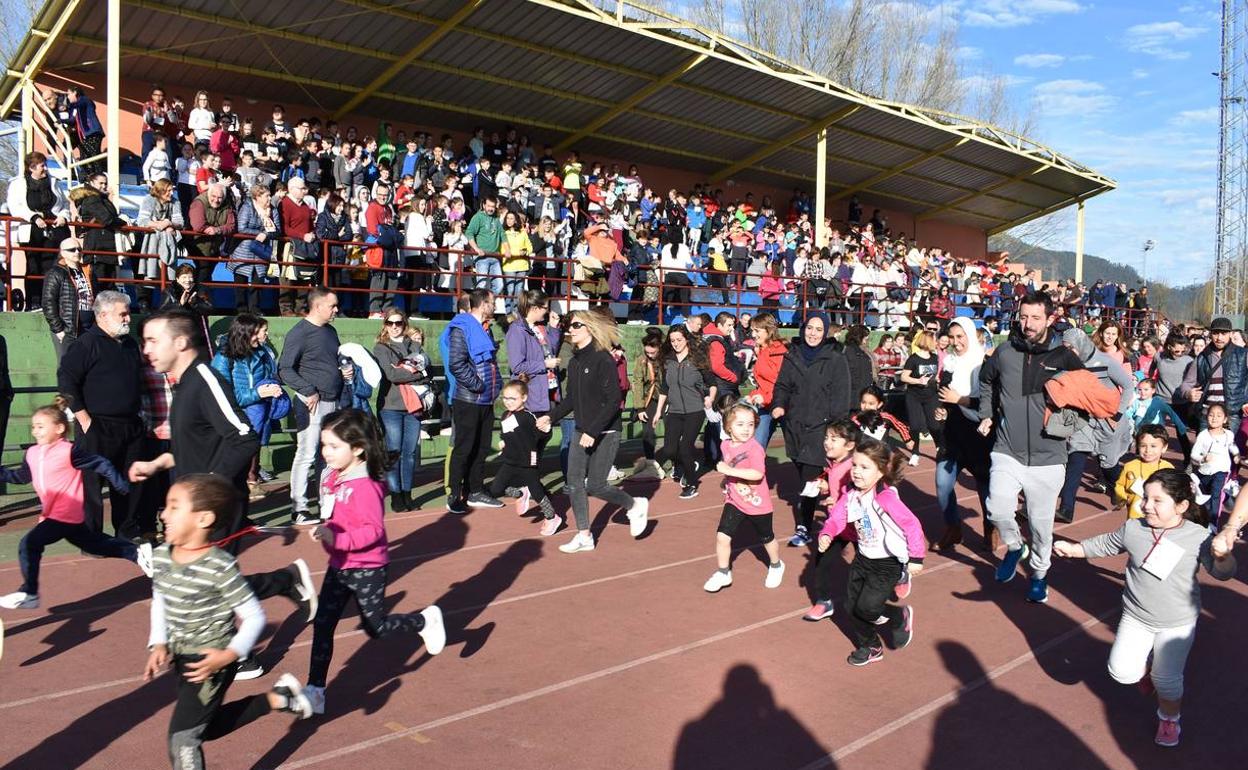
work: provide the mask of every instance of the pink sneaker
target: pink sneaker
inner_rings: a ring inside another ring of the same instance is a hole
[[[1178,719],[1171,719],[1159,717],[1158,729],[1155,738],[1155,743],[1160,746],[1167,747],[1174,747],[1179,744],[1181,730]]]
[[[562,520],[557,516],[552,518],[544,520],[539,533],[543,536],[550,536],[555,534],[559,531],[563,524]]]
[[[531,506],[531,494],[528,488],[524,487],[516,501],[515,505],[518,516],[524,516],[528,512]]]
[[[895,585],[894,590],[894,594],[897,601],[903,601],[911,594],[911,581],[908,569],[903,567],[902,576]]]

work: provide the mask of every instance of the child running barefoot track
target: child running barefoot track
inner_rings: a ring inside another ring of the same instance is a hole
[[[143,677],[148,681],[171,665],[176,675],[177,696],[168,732],[169,759],[174,770],[201,770],[205,767],[202,744],[228,734],[274,710],[290,712],[300,719],[311,716],[311,707],[296,678],[284,673],[269,692],[225,704],[225,695],[233,681],[241,659],[246,657],[265,626],[264,611],[229,553],[212,545],[209,537],[219,518],[231,516],[239,504],[239,493],[230,482],[216,475],[192,474],[182,477],[170,490],[161,517],[165,527],[165,543],[155,550],[149,655]]]
[[[319,541],[329,556],[329,566],[322,584],[314,626],[307,694],[314,714],[324,714],[326,679],[333,652],[334,632],[350,598],[355,597],[366,634],[375,639],[397,632],[419,633],[430,656],[439,654],[447,639],[440,609],[432,605],[417,613],[387,615],[384,605],[387,577],[388,547],[384,524],[384,483],[387,453],[375,419],[363,412],[349,408],[326,416],[321,433],[321,451],[327,467],[321,489],[321,514],[325,522],[309,532],[313,540]]]
[[[34,609],[39,607],[39,577],[41,560],[45,547],[61,540],[67,540],[86,553],[98,556],[123,558],[137,563],[148,577],[152,575],[152,550],[150,545],[137,546],[125,539],[111,537],[87,527],[84,521],[84,494],[82,470],[92,470],[102,475],[118,490],[129,490],[129,483],[106,459],[81,450],[67,439],[69,425],[62,405],[50,405],[38,408],[31,418],[31,433],[36,443],[28,448],[21,468],[0,470],[0,482],[20,484],[33,484],[42,506],[39,522],[20,540],[18,553],[23,582],[18,591],[0,597],[0,609]]]

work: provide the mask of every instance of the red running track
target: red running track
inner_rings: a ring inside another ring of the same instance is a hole
[[[912,645],[863,670],[844,664],[852,645],[835,619],[812,625],[799,619],[808,602],[803,551],[782,549],[788,568],[784,587],[765,590],[761,548],[737,553],[733,586],[713,596],[700,588],[713,567],[713,538],[721,501],[709,477],[699,498],[680,502],[673,482],[629,485],[653,493],[651,532],[634,542],[621,515],[598,514],[599,550],[566,556],[554,548],[569,535],[539,540],[534,522],[502,508],[457,516],[431,511],[390,516],[392,606],[409,611],[435,601],[446,611],[450,641],[442,656],[429,658],[414,637],[369,641],[349,617],[341,624],[324,717],[298,723],[274,714],[205,747],[210,766],[221,768],[612,768],[1063,768],[1242,767],[1248,740],[1235,726],[1248,686],[1241,660],[1245,583],[1205,581],[1205,611],[1188,669],[1182,746],[1172,750],[1153,746],[1154,710],[1143,694],[1110,681],[1104,669],[1120,602],[1122,561],[1056,563],[1047,606],[1024,603],[1025,580],[997,586],[975,536],[949,557],[933,554],[915,583],[916,637]],[[0,669],[0,764],[21,770],[78,767],[142,770],[166,767],[164,737],[174,689],[168,676],[144,684],[140,675],[146,655],[148,582],[124,561],[62,557],[45,562],[43,610],[5,612],[9,635]],[[271,625],[260,658],[270,675],[232,687],[234,697],[261,691],[283,670],[305,679],[311,630],[281,599],[265,602]],[[312,541],[254,540],[239,560],[247,573],[276,568],[300,555],[321,571],[326,560]],[[932,464],[927,460],[903,483],[903,494],[935,538],[942,526],[934,504]],[[1075,523],[1058,530],[1075,539],[1111,529],[1121,518],[1084,498]],[[778,533],[790,531],[787,504],[777,500]],[[14,583],[17,566],[0,564],[0,583]],[[974,493],[960,486],[962,503],[977,508]]]

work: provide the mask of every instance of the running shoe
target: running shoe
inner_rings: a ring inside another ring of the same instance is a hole
[[[1158,726],[1155,738],[1155,743],[1160,746],[1167,747],[1175,747],[1179,745],[1181,729],[1178,719],[1171,719],[1163,717],[1159,715],[1159,719]]]
[[[684,500],[692,499],[698,496],[699,492],[699,486],[695,482],[694,484],[682,485],[682,490],[678,498]]]
[[[903,601],[910,595],[912,586],[911,579],[908,569],[903,567],[902,575],[894,587],[894,594],[897,601]]]
[[[441,610],[436,605],[432,605],[419,612],[424,621],[424,625],[418,633],[425,645],[427,652],[431,655],[438,655],[444,648],[447,640],[445,627]]]
[[[516,500],[515,505],[516,511],[518,515],[523,516],[528,512],[531,506],[531,494],[528,488],[526,487],[521,489],[520,493]]]
[[[733,582],[731,572],[724,572],[717,569],[707,580],[704,584],[704,590],[708,592],[715,593],[726,587],[730,586]]]
[[[595,544],[592,533],[585,531],[578,531],[569,542],[559,546],[561,552],[572,554],[573,553],[593,551],[595,548]]]
[[[818,601],[803,615],[802,619],[811,622],[817,622],[826,618],[832,617],[834,613],[834,605],[832,599]]]
[[[154,572],[153,557],[153,545],[149,542],[143,542],[137,546],[136,562],[141,570],[149,579],[153,577]]]
[[[1047,578],[1036,578],[1032,577],[1030,581],[1029,589],[1026,598],[1027,601],[1033,603],[1046,603],[1048,599]]]
[[[501,508],[505,506],[501,501],[483,492],[477,492],[469,495],[466,502],[468,506],[476,508]]]
[[[641,537],[645,532],[648,520],[649,499],[641,497],[635,497],[633,504],[627,512],[627,516],[629,523],[630,535],[635,538]]]
[[[912,641],[913,633],[914,611],[912,607],[907,606],[902,608],[902,613],[903,623],[901,627],[893,630],[893,643],[894,649],[900,650],[906,647]]]
[[[448,496],[446,508],[448,513],[462,515],[468,513],[468,508],[464,501],[456,496]]]
[[[277,679],[271,691],[285,699],[285,704],[276,710],[294,714],[297,719],[306,719],[313,715],[313,708],[308,698],[304,695],[302,686],[296,678],[290,673],[284,673]],[[236,679],[240,678],[236,675]]]
[[[847,661],[851,666],[861,667],[882,660],[883,656],[883,652],[882,647],[876,646],[869,646],[858,648],[847,657]]]
[[[775,565],[769,565],[767,571],[764,584],[766,588],[772,589],[780,587],[782,583],[785,570],[785,565],[782,560]]]
[[[320,524],[321,520],[319,516],[315,516],[306,510],[294,512],[293,523],[296,526],[304,526]]]
[[[1010,581],[1015,576],[1019,562],[1025,557],[1029,548],[1025,545],[1018,548],[1006,551],[995,573],[995,581],[1003,583]]]
[[[911,467],[917,467],[920,463],[920,454],[916,452],[911,454],[908,461],[908,465]]]
[[[803,525],[798,525],[794,534],[787,542],[788,547],[801,547],[808,546],[812,540],[808,533],[807,528]]]
[[[544,519],[539,533],[543,536],[550,536],[555,534],[562,528],[563,520],[556,516],[548,519]]]
[[[22,591],[17,591],[4,596],[0,598],[0,608],[9,609],[36,609],[41,605],[38,594],[33,594]]]
[[[239,662],[234,679],[238,681],[244,681],[258,678],[264,674],[264,667],[253,657],[249,657]]]
[[[287,596],[298,605],[305,615],[307,623],[315,618],[318,607],[318,595],[307,564],[302,558],[296,558],[286,569],[293,574],[293,578],[291,589]]]

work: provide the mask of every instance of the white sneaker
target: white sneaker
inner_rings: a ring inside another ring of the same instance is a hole
[[[705,591],[713,593],[731,585],[732,581],[731,571],[727,573],[717,570],[707,579],[703,586]]]
[[[313,714],[322,716],[325,712],[325,701],[324,688],[309,685],[303,686],[303,693],[310,705]]]
[[[427,652],[431,655],[437,655],[444,649],[446,641],[446,633],[441,610],[434,604],[422,610],[420,614],[424,618],[425,624],[419,634],[424,642]]]
[[[649,500],[646,498],[636,497],[632,506],[627,513],[629,523],[630,535],[636,538],[640,537],[645,532],[648,520],[648,514]]]
[[[9,609],[34,609],[40,606],[39,596],[36,594],[29,594],[23,591],[17,591],[4,596],[0,598],[0,608]]]
[[[593,536],[589,531],[578,531],[569,542],[559,546],[559,550],[565,553],[572,553],[593,551],[595,547]]]
[[[153,546],[148,541],[137,545],[137,552],[136,563],[144,574],[150,579],[154,576],[153,553]]]
[[[650,462],[654,470],[654,472],[658,480],[663,480],[667,476],[661,464],[654,460],[650,461]]]
[[[781,586],[785,570],[785,564],[781,560],[778,565],[774,567],[769,565],[767,571],[764,584],[766,588],[771,589],[777,588]]]
[[[304,695],[302,685],[291,673],[283,673],[275,682],[271,691],[285,698],[287,704],[278,710],[290,713],[300,720],[309,718],[312,714],[313,710],[308,698]]]
[[[917,467],[920,462],[920,455],[916,452],[911,455],[908,461],[908,465],[911,467]]]

